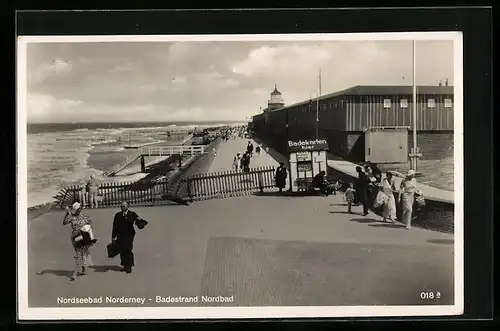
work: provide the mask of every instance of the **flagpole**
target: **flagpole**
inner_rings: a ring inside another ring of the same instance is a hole
[[[316,117],[316,139],[318,139],[319,132],[318,134],[319,128],[319,100],[321,93],[321,67],[319,70],[318,84],[319,82],[319,90],[317,98]]]
[[[412,126],[413,146],[411,156],[410,168],[417,172],[418,147],[417,144],[417,99],[416,76],[416,42],[414,39],[413,42],[413,93],[412,91],[413,97],[413,101]]]

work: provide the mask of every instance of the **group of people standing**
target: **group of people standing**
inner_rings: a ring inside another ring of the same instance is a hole
[[[97,208],[99,203],[98,198],[98,190],[101,183],[95,176],[94,174],[91,174],[89,179],[87,180],[82,179],[80,182],[80,198],[81,204],[85,207]]]
[[[355,186],[351,183],[345,193],[345,197],[348,204],[348,212],[351,212],[351,206],[357,204],[361,204],[363,208],[363,216],[368,215],[368,211],[374,207],[380,204],[383,209],[382,213],[384,222],[390,222],[395,223],[397,220],[397,203],[401,204],[402,212],[402,219],[407,229],[411,229],[411,223],[414,203],[417,195],[421,195],[418,189],[414,170],[409,170],[401,182],[399,189],[396,188],[395,181],[391,172],[387,173],[385,178],[382,178],[382,173],[378,167],[374,164],[369,163],[363,168],[359,166],[356,169],[358,176]],[[378,197],[381,201],[375,201]]]
[[[82,211],[83,205],[76,201],[71,208],[66,207],[66,213],[63,221],[63,225],[71,225],[71,242],[74,250],[75,268],[69,280],[74,281],[78,275],[86,275],[88,267],[93,265],[90,251],[91,247],[96,241],[95,239],[90,241],[82,240],[82,232],[91,231],[92,225],[92,221],[88,215]],[[141,229],[145,227],[146,221],[141,219],[137,214],[128,208],[128,202],[124,201],[121,205],[121,211],[115,214],[112,226],[112,235],[111,242],[116,246],[119,251],[122,267],[121,271],[128,273],[132,273],[132,268],[135,264],[133,250],[133,244],[136,231],[134,225]],[[83,230],[86,226],[89,229]]]

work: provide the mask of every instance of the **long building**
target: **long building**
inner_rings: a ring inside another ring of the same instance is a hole
[[[363,134],[371,128],[413,127],[412,122],[413,103],[412,86],[356,86],[341,91],[324,95],[317,99],[307,100],[287,106],[275,107],[278,99],[281,104],[281,93],[275,89],[271,94],[269,105],[262,113],[253,117],[252,127],[256,135],[261,137],[280,151],[288,139],[300,139],[315,138],[318,130],[318,136],[327,139],[332,153],[352,161],[364,161],[365,152]],[[449,154],[453,143],[454,111],[453,86],[417,86],[417,123],[418,143],[424,158],[441,158]],[[408,142],[408,149],[412,148],[411,133]],[[316,129],[316,119],[319,123]],[[316,103],[319,102],[319,110]]]

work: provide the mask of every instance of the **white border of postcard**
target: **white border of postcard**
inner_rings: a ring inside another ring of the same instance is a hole
[[[280,318],[329,317],[376,317],[459,315],[463,314],[464,299],[463,294],[464,281],[463,270],[463,65],[462,36],[461,32],[416,32],[409,33],[310,34],[254,35],[176,35],[148,36],[144,35],[126,36],[19,36],[17,46],[17,145],[17,170],[18,260],[18,319],[24,320],[147,319],[201,319]],[[340,306],[268,307],[196,307],[112,308],[28,308],[28,292],[27,191],[27,165],[26,148],[27,140],[26,117],[26,98],[27,94],[26,77],[26,45],[30,43],[111,42],[204,41],[351,41],[353,40],[449,40],[454,42],[454,169],[455,218],[454,247],[455,267],[454,292],[455,304],[444,306],[431,305],[427,306]]]

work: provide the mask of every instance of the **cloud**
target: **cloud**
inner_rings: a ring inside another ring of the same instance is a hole
[[[376,41],[362,42],[339,41],[335,42],[176,42],[132,43],[47,43],[29,44],[27,62],[29,102],[28,121],[106,121],[111,120],[136,121],[205,120],[244,119],[259,112],[259,107],[265,107],[270,94],[276,83],[287,104],[304,100],[317,92],[319,67],[322,73],[322,93],[325,94],[355,85],[386,84],[411,84],[412,72],[412,44],[408,41]],[[422,84],[434,84],[447,78],[453,83],[453,50],[451,42],[419,42],[417,49],[417,83]]]

